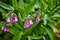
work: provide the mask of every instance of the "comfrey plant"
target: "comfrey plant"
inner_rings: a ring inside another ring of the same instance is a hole
[[[0,0],[0,16],[1,14],[0,21],[0,30],[1,28],[0,33],[0,40],[60,40],[60,31],[59,33],[60,29],[59,26],[60,28],[60,9],[59,11],[60,7],[60,0],[7,0],[9,1],[5,0]]]

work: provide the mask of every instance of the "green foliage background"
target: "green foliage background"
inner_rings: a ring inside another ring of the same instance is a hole
[[[13,10],[11,11],[15,10],[14,11],[18,17],[19,21],[19,22],[14,24],[10,26],[12,28],[10,28],[8,33],[4,33],[1,29],[0,32],[0,40],[42,40],[42,37],[45,36],[47,40],[59,40],[55,35],[52,29],[54,27],[56,27],[59,31],[60,33],[60,0],[0,0],[0,30],[2,26],[1,22],[5,22],[7,18],[7,15],[6,15],[8,12],[9,11]],[[30,27],[26,29],[23,28],[22,19],[23,17],[24,19],[25,15],[29,14],[33,14],[33,11],[36,9],[34,8],[39,8],[41,11],[41,16],[40,17],[41,21],[38,23],[34,22],[33,26]],[[56,20],[52,20],[55,18],[56,18]]]

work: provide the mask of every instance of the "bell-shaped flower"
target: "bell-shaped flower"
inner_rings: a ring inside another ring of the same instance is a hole
[[[2,26],[1,30],[5,31],[3,32],[8,32],[9,30],[9,28],[3,25]]]
[[[40,22],[40,19],[37,15],[35,19],[36,22]]]
[[[14,16],[12,19],[11,23],[13,23],[18,22],[18,20],[17,16]]]
[[[33,25],[33,23],[31,19],[30,21],[29,19],[28,24],[25,24],[24,22],[24,28],[27,28]]]
[[[9,17],[8,16],[7,22],[10,23],[11,22],[11,18]]]

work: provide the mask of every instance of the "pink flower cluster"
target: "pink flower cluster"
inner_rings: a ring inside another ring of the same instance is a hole
[[[3,32],[8,32],[9,31],[9,27],[7,27],[3,25],[1,30],[5,31]]]
[[[17,16],[12,17],[14,18],[8,17],[7,22],[9,23],[13,23],[18,22],[18,20]]]
[[[7,23],[9,24],[10,23],[14,24],[14,23],[18,22],[18,19],[16,15],[17,14],[11,13],[9,17],[8,15]],[[33,25],[33,22],[30,15],[29,14],[28,21],[29,22],[24,21],[24,26],[22,27],[27,28],[28,28]],[[38,13],[36,15],[36,17],[34,17],[35,22],[39,23],[40,21],[39,15],[37,15]],[[2,28],[3,31],[5,32],[9,31],[9,28],[3,25]],[[11,16],[12,16],[12,17],[11,18]]]
[[[31,19],[30,21],[29,19],[28,24],[24,23],[24,28],[27,28],[33,25],[33,21]],[[36,16],[35,20],[38,24],[40,21],[40,20],[39,16]],[[25,22],[26,22],[26,21],[25,20]]]
[[[28,24],[24,24],[24,28],[27,28],[33,25],[33,24],[32,20],[29,20]]]
[[[18,22],[18,19],[16,15],[11,15],[14,17],[8,16],[7,23],[9,24],[10,23],[14,24],[14,23]],[[8,32],[9,30],[9,25],[7,28],[7,26],[3,24],[2,26],[2,30],[5,32]]]

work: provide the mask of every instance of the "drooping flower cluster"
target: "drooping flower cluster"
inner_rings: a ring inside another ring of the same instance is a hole
[[[32,20],[29,20],[27,24],[25,21],[24,26],[24,28],[27,28],[33,25],[33,24]]]
[[[10,12],[10,15],[9,15],[6,23],[4,24],[8,23],[9,25],[10,23],[13,24],[19,21],[18,20],[18,19],[15,13]],[[7,26],[3,24],[2,26],[2,30],[5,32],[8,32],[9,31],[9,27],[11,26]]]
[[[2,29],[1,30],[5,31],[3,32],[8,32],[9,30],[9,26],[2,25]]]
[[[12,17],[9,16],[7,20],[8,23],[14,23],[18,22],[18,19],[16,15],[12,15],[14,16]]]
[[[26,19],[24,19],[24,26],[22,27],[27,28],[28,28],[33,25],[33,22],[32,17],[35,21],[35,22],[39,23],[40,21],[39,14],[40,16],[39,11],[37,11],[36,14],[36,16],[34,17],[30,15],[27,15]],[[18,20],[18,19],[15,13],[10,11],[10,15],[8,15],[7,21],[8,25],[9,23],[13,24],[19,21]],[[5,32],[9,31],[9,26],[7,27],[4,25],[2,25],[2,30]]]
[[[24,28],[27,28],[33,25],[33,22],[31,14],[30,16],[29,14],[27,18],[29,19],[25,19],[24,24]],[[35,18],[34,17],[35,22],[39,23],[40,22],[39,13],[37,11]]]

